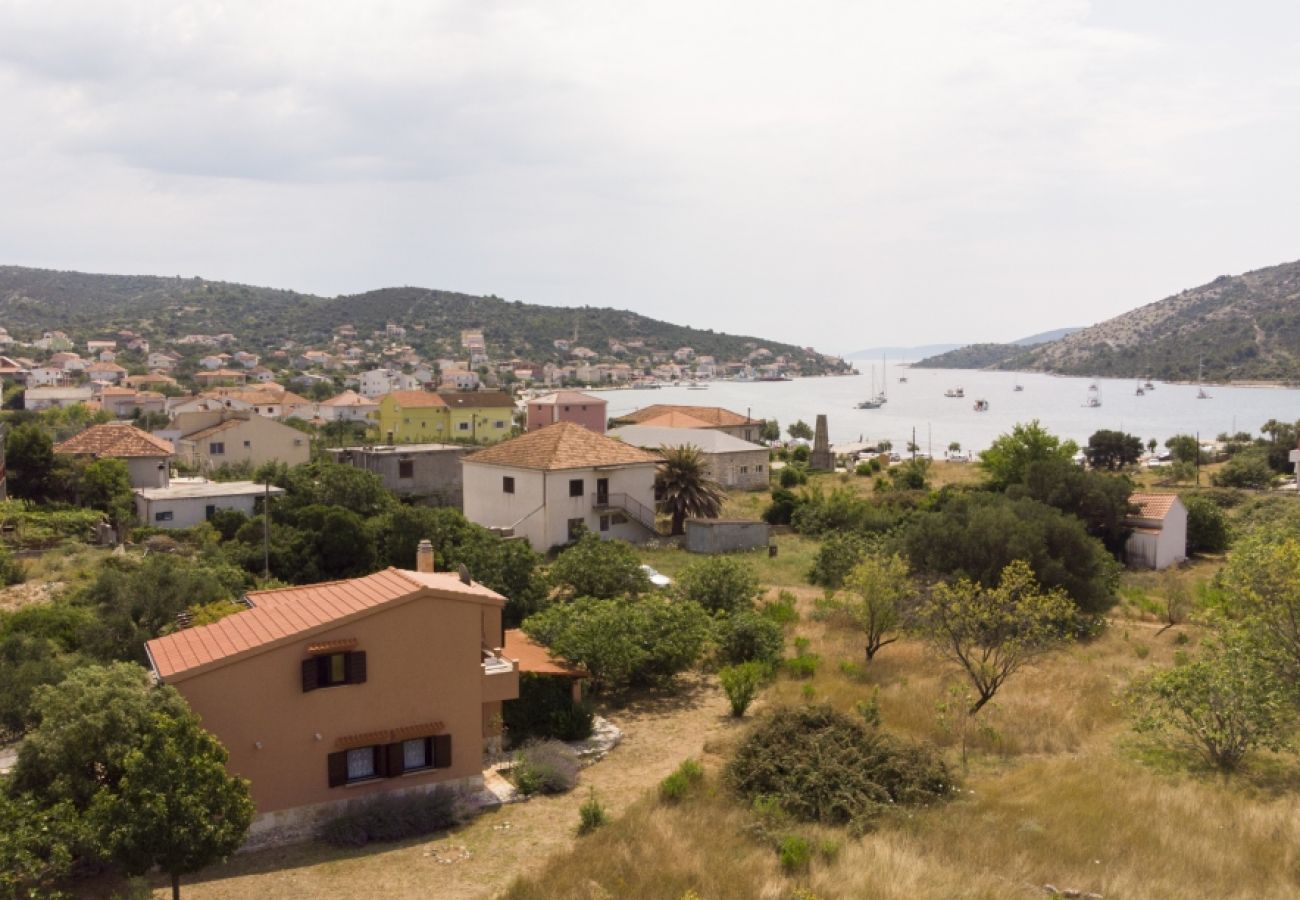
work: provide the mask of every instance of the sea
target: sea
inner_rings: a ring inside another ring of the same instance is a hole
[[[887,401],[881,409],[858,410],[856,404],[882,389],[880,365],[873,374],[864,360],[861,375],[802,378],[784,382],[709,382],[707,390],[693,390],[681,385],[649,390],[602,390],[611,418],[654,403],[717,406],[758,418],[777,419],[782,429],[799,419],[813,425],[818,414],[826,414],[831,443],[843,445],[887,439],[900,451],[914,436],[920,451],[941,459],[952,442],[960,445],[962,452],[979,452],[1016,424],[1037,419],[1054,434],[1083,444],[1099,429],[1119,430],[1162,443],[1175,434],[1199,434],[1202,440],[1240,431],[1256,434],[1267,420],[1300,421],[1300,388],[1203,385],[1209,399],[1198,399],[1198,385],[1152,382],[1154,389],[1137,396],[1138,381],[1126,379],[1060,377],[1046,374],[963,370],[912,369],[904,363],[889,363],[884,379]],[[945,391],[961,387],[965,398],[947,398]],[[988,411],[975,412],[976,400],[988,402]],[[1089,408],[1088,398],[1095,395],[1102,405]]]

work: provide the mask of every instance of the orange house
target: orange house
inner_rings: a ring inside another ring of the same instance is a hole
[[[337,813],[348,801],[385,792],[425,789],[442,783],[474,791],[483,787],[484,748],[498,736],[502,701],[519,697],[518,664],[501,655],[503,596],[452,573],[433,573],[432,550],[422,544],[416,571],[390,569],[352,580],[254,592],[246,596],[251,608],[207,625],[187,629],[146,642],[150,664],[160,681],[174,686],[229,751],[229,771],[248,779],[258,814],[249,843],[281,842],[307,836],[321,819]]]

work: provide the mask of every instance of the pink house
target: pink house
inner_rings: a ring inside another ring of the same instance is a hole
[[[527,405],[526,431],[530,432],[560,422],[571,422],[582,426],[598,434],[605,434],[607,419],[607,402],[603,399],[579,392],[562,390],[529,401]]]

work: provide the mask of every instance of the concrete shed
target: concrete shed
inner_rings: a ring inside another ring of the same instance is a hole
[[[1128,501],[1140,510],[1127,518],[1125,524],[1134,530],[1126,544],[1126,556],[1129,566],[1161,570],[1186,558],[1188,511],[1175,494],[1135,492]]]

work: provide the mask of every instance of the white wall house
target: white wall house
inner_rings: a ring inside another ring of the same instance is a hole
[[[1176,495],[1138,492],[1130,496],[1129,503],[1139,508],[1139,512],[1129,516],[1124,523],[1133,530],[1126,546],[1126,555],[1129,566],[1161,570],[1187,558],[1187,510]]]
[[[465,517],[483,526],[526,537],[534,548],[542,552],[572,540],[581,526],[603,538],[617,538],[637,543],[654,535],[654,481],[658,457],[569,422],[560,422],[477,452],[462,459]]]
[[[252,482],[213,482],[200,478],[176,478],[166,487],[137,489],[134,493],[137,518],[144,525],[162,528],[188,528],[205,522],[219,509],[236,509],[250,516],[254,514],[258,498],[267,496],[276,497],[284,493],[283,489]]]

